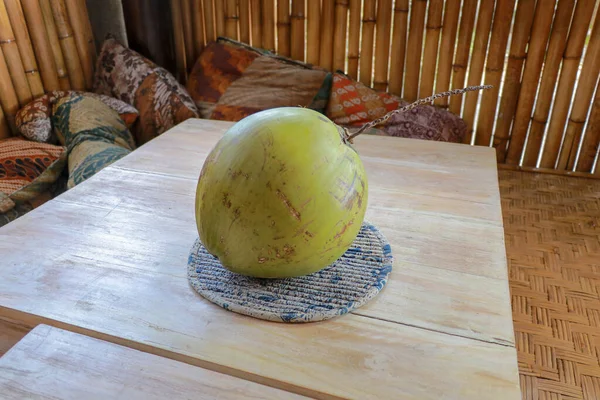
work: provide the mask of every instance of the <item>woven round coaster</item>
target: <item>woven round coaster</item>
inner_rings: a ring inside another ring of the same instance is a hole
[[[382,290],[392,269],[392,260],[391,247],[381,232],[372,224],[364,222],[357,237],[351,246],[342,257],[328,267],[309,275],[299,277],[280,279],[260,279],[237,274],[225,269],[214,256],[210,255],[197,238],[188,258],[188,279],[193,288],[201,295],[212,302],[230,311],[266,320],[281,322],[308,322],[321,321],[345,314],[365,304]]]

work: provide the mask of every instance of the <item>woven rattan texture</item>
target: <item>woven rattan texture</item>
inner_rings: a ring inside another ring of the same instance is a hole
[[[519,365],[521,390],[525,399],[545,400],[600,399],[600,180],[512,171],[499,171],[513,314]]]

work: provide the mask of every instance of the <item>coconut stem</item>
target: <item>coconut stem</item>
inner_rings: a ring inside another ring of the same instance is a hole
[[[359,130],[352,134],[348,132],[347,128],[343,128],[346,135],[346,140],[350,142],[354,138],[368,129],[385,122],[393,115],[411,110],[419,106],[432,102],[437,99],[465,93],[471,91],[476,91],[484,89],[489,89],[493,87],[492,85],[482,85],[480,86],[471,86],[460,89],[454,89],[449,91],[438,93],[422,99],[417,100],[414,102],[392,111],[381,117],[363,125]]]

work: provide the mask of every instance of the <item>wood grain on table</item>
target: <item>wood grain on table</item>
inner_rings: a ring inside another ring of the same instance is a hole
[[[0,315],[26,320],[30,325],[42,322],[81,332],[160,355],[314,397],[418,399],[520,399],[494,149],[403,139],[366,136],[355,139],[368,173],[370,190],[367,218],[381,228],[391,244],[395,261],[388,285],[372,302],[345,316],[320,323],[293,325],[268,322],[230,313],[196,295],[186,280],[186,260],[196,236],[193,205],[197,178],[205,157],[230,123],[190,119],[53,200],[0,229],[0,256],[7,266],[0,271]]]
[[[89,400],[122,399],[133,400],[198,399],[300,399],[304,397],[269,387],[125,347],[45,325],[38,325],[0,360],[0,398],[7,400],[38,399],[69,400],[84,399]]]

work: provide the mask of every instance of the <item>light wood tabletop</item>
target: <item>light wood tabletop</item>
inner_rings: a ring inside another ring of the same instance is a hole
[[[373,301],[349,314],[328,321],[306,324],[270,323],[229,312],[199,297],[188,283],[186,273],[188,253],[197,236],[194,214],[194,196],[198,176],[206,155],[231,123],[205,120],[187,120],[76,187],[0,229],[0,316],[31,325],[45,323],[169,358],[315,398],[398,399],[520,399],[520,395],[495,155],[491,148],[376,136],[360,136],[354,141],[367,170],[369,185],[368,220],[378,226],[393,246],[394,266],[387,286]]]
[[[0,397],[5,400],[40,399],[67,400],[84,399],[88,400],[125,399],[129,400],[202,399],[302,399],[306,397],[215,372],[68,331],[41,324],[35,328],[0,359]]]

